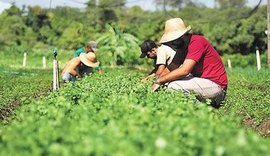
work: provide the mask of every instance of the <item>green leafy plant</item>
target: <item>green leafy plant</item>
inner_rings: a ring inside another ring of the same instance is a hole
[[[110,58],[110,64],[111,66],[122,65],[137,58],[138,58],[139,54],[138,53],[139,49],[138,48],[138,39],[132,35],[128,33],[126,33],[119,29],[118,27],[107,24],[106,26],[106,30],[107,30],[105,34],[97,40],[100,48],[100,53],[105,53],[110,55],[107,56],[113,56]]]

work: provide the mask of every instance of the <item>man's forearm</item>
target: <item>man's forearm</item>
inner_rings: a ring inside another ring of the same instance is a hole
[[[162,65],[159,65],[157,70],[155,74],[156,74],[156,77],[160,77],[162,74],[165,68],[166,68],[165,65],[161,64]]]
[[[77,73],[74,69],[70,69],[72,70],[69,70],[69,72],[72,76],[76,76],[77,74]]]
[[[158,78],[158,82],[162,84],[164,84],[164,83],[179,79],[184,78],[187,74],[188,76],[188,72],[185,71],[181,68],[177,68],[179,69],[174,70],[171,72],[169,72],[169,73]]]

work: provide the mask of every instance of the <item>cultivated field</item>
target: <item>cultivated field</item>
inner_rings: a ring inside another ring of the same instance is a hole
[[[103,155],[267,155],[270,151],[269,129],[270,95],[269,70],[263,69],[258,72],[255,68],[235,69],[228,70],[229,84],[225,105],[218,109],[213,108],[206,103],[199,103],[193,95],[185,95],[179,92],[171,92],[164,90],[154,93],[150,91],[151,81],[140,81],[147,73],[137,69],[119,68],[104,68],[105,73],[101,75],[95,73],[89,77],[81,79],[75,83],[61,84],[60,90],[54,93],[50,91],[52,74],[50,68],[46,69],[25,68],[15,67],[5,67],[6,60],[1,60],[1,89],[1,99],[0,155]]]

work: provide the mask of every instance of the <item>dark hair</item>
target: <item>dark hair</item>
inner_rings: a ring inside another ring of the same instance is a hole
[[[174,57],[172,61],[172,62],[177,65],[175,66],[181,65],[184,61],[186,57],[188,48],[188,45],[190,41],[190,39],[192,35],[193,34],[187,33],[180,37],[172,41],[171,41],[164,43],[163,44],[168,46],[172,48],[172,49],[176,51],[175,57]]]

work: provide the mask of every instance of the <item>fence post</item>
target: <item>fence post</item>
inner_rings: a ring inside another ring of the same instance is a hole
[[[256,53],[257,67],[258,72],[261,68],[261,63],[259,50],[257,48]]]
[[[228,64],[228,68],[231,69],[231,60],[229,59],[227,60]]]
[[[46,67],[46,57],[44,55],[42,59],[43,65],[43,69],[47,68]]]
[[[28,53],[24,52],[23,59],[23,67],[26,67],[26,64],[27,54]]]

